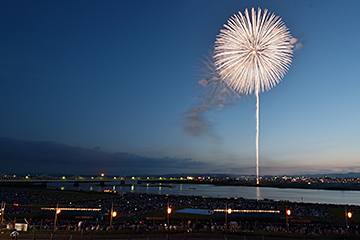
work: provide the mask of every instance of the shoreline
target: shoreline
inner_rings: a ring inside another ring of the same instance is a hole
[[[177,180],[152,180],[150,181],[140,181],[142,182],[161,183],[192,184],[207,184],[217,186],[236,186],[257,187],[280,188],[292,188],[305,189],[324,190],[328,190],[351,191],[360,191],[360,184],[344,183],[314,183],[310,184],[304,183],[286,183],[266,182],[262,182],[258,185],[252,182],[228,181],[221,181],[217,182],[211,181]]]
[[[277,188],[281,189],[285,188],[294,189],[300,189],[323,190],[352,191],[360,191],[360,184],[356,183],[313,183],[309,184],[305,183],[275,182],[261,182],[257,186],[257,184],[253,182],[237,181],[205,181],[183,180],[140,180],[136,183],[129,183],[131,184],[124,183],[118,184],[107,182],[104,184],[97,184],[100,186],[133,186],[140,185],[143,183],[152,183],[148,187],[160,187],[172,188],[171,184],[185,184],[204,185],[204,184],[216,186],[239,186],[250,187],[273,188]],[[4,182],[0,182],[0,187],[25,187],[46,188],[46,184],[25,183],[21,182],[18,183],[14,182],[8,183]]]

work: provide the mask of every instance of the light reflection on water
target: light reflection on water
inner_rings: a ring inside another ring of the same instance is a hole
[[[259,199],[257,200],[261,199],[260,187],[256,187],[256,199]]]
[[[123,193],[127,192],[136,193],[165,194],[175,195],[194,196],[220,197],[223,198],[231,197],[262,200],[263,199],[271,199],[276,201],[281,200],[286,200],[294,202],[324,203],[337,204],[343,204],[360,205],[360,191],[323,190],[311,189],[281,188],[252,187],[236,186],[217,186],[205,184],[150,184],[146,183],[138,184],[129,182],[126,182],[126,185],[121,185],[117,184],[102,186],[91,183],[81,183],[77,188],[71,183],[48,183],[47,187],[53,189],[55,188],[63,190],[102,191],[107,190],[116,191],[119,193]]]

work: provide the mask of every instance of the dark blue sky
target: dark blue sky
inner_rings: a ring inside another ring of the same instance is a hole
[[[294,37],[304,46],[295,52],[291,68],[280,84],[270,91],[260,94],[260,174],[282,174],[316,172],[337,172],[360,171],[359,128],[359,62],[360,16],[354,11],[360,7],[360,1],[214,1],[208,0],[148,1],[14,1],[0,2],[0,127],[2,172],[10,174],[23,172],[72,173],[98,174],[101,170],[111,174],[157,174],[181,172],[217,172],[247,174],[255,174],[255,99],[253,95],[244,97],[221,111],[215,108],[203,114],[208,126],[199,136],[184,131],[184,119],[203,97],[203,87],[198,83],[202,78],[203,59],[213,47],[217,35],[230,16],[251,7],[266,9],[281,17]],[[6,166],[9,161],[18,161],[22,164]]]

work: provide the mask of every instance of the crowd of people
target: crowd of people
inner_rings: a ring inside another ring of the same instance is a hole
[[[339,235],[351,234],[359,235],[358,226],[350,225],[349,227],[341,224],[335,225],[324,220],[334,218],[328,209],[336,207],[341,209],[346,207],[323,204],[295,203],[291,202],[266,200],[259,201],[241,198],[232,198],[226,199],[195,196],[162,195],[150,194],[118,193],[106,194],[101,197],[89,199],[58,194],[44,194],[37,191],[13,189],[0,189],[0,201],[6,203],[5,212],[5,220],[11,220],[14,215],[25,213],[34,213],[40,211],[39,206],[53,206],[79,208],[100,208],[105,217],[91,220],[58,219],[56,230],[83,231],[103,231],[107,230],[128,231],[136,231],[141,232],[145,231],[176,230],[183,230],[188,232],[199,231],[241,231],[246,232],[258,230],[270,232],[289,232],[302,234]],[[225,223],[224,219],[209,218],[203,221],[171,219],[168,227],[166,220],[146,220],[146,214],[156,212],[163,211],[166,217],[165,209],[169,206],[174,209],[188,207],[212,210],[216,209],[261,210],[279,210],[281,218],[274,222],[270,220],[242,219],[236,220],[236,224]],[[54,218],[48,218],[26,219],[32,230],[54,230]],[[293,223],[289,221],[287,225],[283,218],[286,209],[290,209],[295,219],[312,219],[312,222]],[[112,209],[118,213],[118,219],[127,219],[123,221],[114,220],[110,228],[109,215]],[[358,206],[347,206],[355,215],[360,212]]]

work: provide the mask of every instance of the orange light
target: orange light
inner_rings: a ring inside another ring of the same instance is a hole
[[[232,213],[232,209],[229,208],[227,211],[229,215],[230,214]]]
[[[352,212],[348,212],[347,215],[348,218],[352,218]]]
[[[169,214],[173,211],[172,210],[169,206],[167,209],[167,213]]]
[[[112,217],[116,217],[117,216],[117,212],[115,211],[112,212]]]
[[[56,214],[59,214],[61,211],[61,209],[57,209],[56,212]]]
[[[19,204],[17,203],[12,204],[15,206],[19,206]]]
[[[286,212],[286,213],[289,217],[291,214],[291,210],[289,208]]]
[[[101,173],[101,177],[104,177],[104,173]]]

